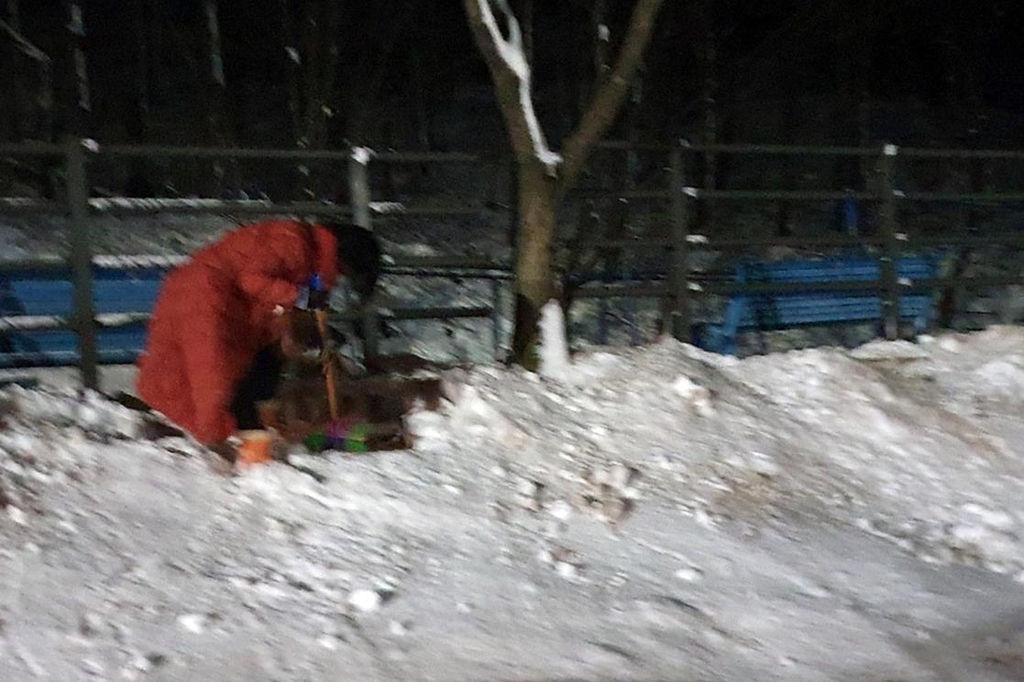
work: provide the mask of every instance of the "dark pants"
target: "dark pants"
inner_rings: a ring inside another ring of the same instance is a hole
[[[279,353],[276,345],[263,347],[256,355],[246,375],[236,384],[234,396],[231,405],[231,411],[237,423],[237,427],[241,430],[262,428],[256,405],[259,402],[273,397],[280,383],[284,362]]]

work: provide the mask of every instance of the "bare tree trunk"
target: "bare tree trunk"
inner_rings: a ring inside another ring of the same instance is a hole
[[[960,110],[963,121],[968,126],[978,125],[976,118],[982,115],[982,108],[975,75],[967,57],[948,43],[947,48],[947,83],[959,83],[961,87],[950,93],[951,105]],[[953,286],[939,292],[937,323],[940,328],[950,328],[954,326],[957,314],[964,302],[964,290]],[[990,184],[992,173],[991,160],[979,158],[968,160],[970,193],[981,193],[991,189]],[[953,251],[948,273],[955,281],[961,279],[969,266],[971,251],[969,246],[961,246]],[[968,205],[963,217],[971,233],[977,233],[984,218],[978,206]],[[966,147],[977,148],[976,130],[969,127]]]
[[[134,73],[129,134],[133,142],[145,141],[150,99],[149,92],[149,75],[151,71],[149,41],[149,14],[152,9],[152,3],[133,3],[132,28],[134,40]]]
[[[871,113],[872,105],[870,92],[866,86],[860,89],[857,106],[857,142],[860,147],[868,147],[872,144],[871,123]],[[870,158],[865,156],[860,169],[860,186],[866,189],[868,184],[868,180],[871,176]]]
[[[338,36],[341,28],[343,3],[329,0],[325,9],[326,13],[324,32],[321,38],[322,50],[323,50],[314,107],[315,132],[311,137],[311,142],[314,148],[324,148],[329,144],[330,123],[333,119],[338,108],[335,87],[337,79],[339,58]],[[317,187],[318,192],[324,192],[323,179],[326,174],[318,174],[321,180]]]
[[[203,5],[206,43],[208,62],[208,73],[211,86],[211,92],[219,101],[217,105],[211,107],[210,118],[210,128],[218,135],[222,133],[223,100],[226,83],[221,46],[217,0],[204,0]]]
[[[796,138],[798,104],[795,100],[796,95],[787,95],[782,107],[782,137],[785,144],[795,144]],[[777,205],[776,226],[776,236],[792,236],[792,230],[790,226],[792,209],[792,203],[786,200],[780,200]],[[791,191],[796,189],[796,178],[791,159],[783,158],[782,163],[782,185],[785,190]]]
[[[288,107],[290,116],[293,139],[297,146],[303,146],[300,139],[302,134],[301,115],[302,108],[300,78],[302,66],[302,56],[292,16],[290,0],[280,0],[279,9],[281,24],[281,42],[285,56],[286,83],[288,95]]]
[[[550,150],[536,117],[530,92],[531,71],[526,65],[521,28],[506,0],[463,0],[468,20],[478,46],[488,65],[498,100],[518,163],[519,219],[516,271],[516,320],[513,341],[513,360],[531,368],[536,366],[537,325],[541,307],[555,296],[552,248],[556,224],[555,213],[558,203],[580,174],[593,147],[613,123],[626,97],[651,35],[654,20],[664,0],[637,0],[620,52],[609,75],[596,90],[578,125],[565,142],[561,158]]]
[[[343,3],[332,0],[306,0],[302,5],[296,26],[289,0],[280,0],[280,13],[282,25],[281,41],[286,55],[288,102],[294,142],[298,148],[318,149],[327,145],[330,121],[336,116],[335,87],[339,52],[337,38],[341,22]],[[314,181],[313,164],[301,164],[297,167],[298,193],[307,197],[317,197],[325,187]]]
[[[629,144],[628,149],[624,151],[612,174],[615,190],[619,193],[627,193],[635,188],[635,179],[633,171],[637,164],[638,157],[636,149],[639,142],[638,132],[639,110],[643,92],[643,79],[638,75],[634,81],[629,101],[625,104],[620,129],[622,138]],[[614,197],[609,212],[609,218],[606,223],[605,238],[614,241],[625,240],[628,234],[630,210],[629,199]],[[604,278],[607,283],[616,279],[616,273],[621,269],[624,249],[620,247],[602,248],[602,259],[604,263]],[[605,314],[608,301],[603,299],[601,303],[601,315]]]
[[[233,145],[234,137],[227,121],[227,104],[226,82],[221,45],[217,0],[203,0],[203,14],[208,86],[207,91],[207,131],[209,139],[217,146],[228,147]],[[232,160],[216,160],[213,167],[213,190],[217,196],[225,186],[238,188],[238,174],[237,163]]]
[[[536,352],[541,307],[557,295],[553,274],[553,242],[555,231],[555,183],[545,166],[535,159],[518,164],[518,200],[520,220],[517,241],[515,319],[512,352],[514,360],[528,369],[536,370],[538,360]]]
[[[390,30],[385,38],[380,58],[367,81],[369,87],[355,101],[359,106],[352,116],[349,131],[357,140],[365,135],[365,126],[367,118],[375,114],[379,110],[380,94],[382,88],[387,81],[387,70],[397,44],[407,24],[415,18],[415,0],[406,0],[398,14],[389,25]]]
[[[837,74],[837,108],[832,111],[834,143],[843,146],[867,146],[866,93],[870,54],[870,33],[862,29],[855,31],[841,31],[836,34]],[[838,190],[861,191],[866,190],[865,160],[870,157],[836,157],[833,161],[833,187]],[[850,228],[843,202],[837,202],[835,218],[835,228],[840,231]],[[834,15],[841,11],[838,3],[833,1],[830,13]]]
[[[52,124],[54,105],[53,69],[50,57],[28,40],[20,31],[20,20],[18,2],[9,0],[6,6],[6,20],[0,20],[0,95],[0,120],[5,124],[0,139],[17,140],[32,139],[51,140],[53,135]],[[47,181],[54,176],[50,171],[60,164],[54,159],[8,159],[0,161],[5,168],[9,167],[13,176],[20,182],[47,196],[52,196],[52,188]]]
[[[18,66],[23,62],[18,56],[18,51],[12,46],[0,45],[0,58],[9,50],[9,54],[0,64],[0,75],[4,75],[4,80],[7,86],[7,110],[3,114],[8,123],[6,139],[18,140],[23,138],[23,108],[26,101],[24,75],[23,70]],[[6,0],[6,23],[12,33],[20,35],[21,29],[19,0]]]
[[[610,31],[607,21],[607,0],[594,0],[593,8],[591,14],[591,35],[593,42],[593,69],[595,88],[603,83],[610,69]]]
[[[873,52],[872,33],[869,29],[866,39],[862,41],[859,47],[856,65],[857,129],[856,133],[858,146],[867,147],[871,145],[871,102],[872,94],[871,71]],[[873,172],[873,159],[869,156],[863,156],[859,164],[859,187],[868,190]],[[863,10],[866,16],[876,16],[875,0],[869,0]]]
[[[148,73],[147,73],[149,96],[151,102],[159,100],[159,86],[163,81],[162,61],[164,53],[164,44],[163,33],[165,25],[163,19],[163,0],[146,0],[146,40],[148,56],[147,63]]]
[[[296,31],[290,0],[280,0],[279,6],[281,25],[281,43],[285,57],[286,84],[288,96],[288,108],[290,119],[292,140],[296,147],[303,148],[308,147],[308,141],[305,136],[303,110],[304,112],[302,71],[304,66],[301,38]],[[292,188],[293,196],[308,193],[307,181],[309,176],[308,169],[300,163],[295,169],[295,184]]]
[[[325,59],[322,47],[322,32],[320,28],[322,23],[321,10],[325,0],[306,0],[301,18],[300,38],[302,62],[300,74],[301,84],[301,102],[302,106],[300,110],[301,124],[298,131],[300,147],[315,148],[314,122],[320,115],[314,108],[318,98],[320,66]],[[307,186],[306,191],[312,194],[311,188]]]
[[[50,57],[26,38],[20,31],[20,16],[18,12],[18,3],[14,0],[9,0],[7,11],[8,20],[0,20],[0,34],[7,36],[0,43],[9,56],[1,63],[8,70],[4,80],[10,89],[11,117],[10,137],[15,140],[24,137],[35,137],[41,139],[49,139],[49,120],[52,116],[54,83]],[[31,75],[38,84],[34,91],[30,91],[27,78]],[[26,125],[25,118],[37,117],[42,120],[34,125]],[[29,74],[30,67],[36,69],[36,73]]]
[[[576,94],[577,100],[577,115],[581,117],[586,110],[591,97],[607,75],[609,68],[609,56],[610,34],[606,23],[607,17],[607,0],[594,0],[589,13],[590,52],[583,56],[584,66],[580,67],[581,74],[585,74],[580,78]]]
[[[67,113],[67,132],[73,135],[84,135],[87,125],[87,117],[91,110],[90,92],[86,58],[84,46],[86,30],[81,0],[64,0],[65,13],[68,18],[67,33],[72,80],[70,104]]]
[[[281,38],[286,58],[288,101],[293,140],[298,148],[316,149],[326,146],[329,136],[329,123],[336,116],[335,89],[339,53],[337,38],[341,23],[342,3],[331,0],[307,0],[303,3],[296,23],[290,0],[280,0]],[[301,164],[297,167],[298,193],[309,198],[318,196],[325,187],[314,181],[313,164]]]
[[[320,6],[319,20],[307,17],[307,24],[312,33],[311,42],[315,47],[315,55],[310,61],[311,66],[306,75],[307,88],[306,97],[306,135],[310,148],[318,149],[326,146],[328,134],[328,122],[334,115],[334,86],[339,55],[337,40],[341,21],[341,2],[326,0]]]
[[[409,56],[409,69],[411,76],[412,96],[414,108],[416,137],[419,147],[426,151],[433,149],[433,137],[431,133],[431,124],[430,105],[427,84],[423,73],[427,70],[426,60],[430,59],[431,53],[430,49],[424,49],[422,33],[413,40]],[[428,7],[428,11],[432,8]]]
[[[0,104],[3,109],[2,114],[6,124],[3,139],[12,140],[21,140],[24,136],[23,126],[25,95],[25,76],[23,67],[24,61],[14,45],[13,39],[0,41],[0,78],[3,84],[4,97]],[[13,8],[8,7],[7,29],[4,33],[16,34],[20,32],[16,1]]]
[[[14,31],[19,32],[21,31],[19,0],[6,0],[6,20],[8,24]]]
[[[703,59],[703,78],[702,101],[703,116],[702,143],[706,145],[713,145],[717,143],[718,131],[717,104],[716,100],[717,90],[717,43],[710,14],[710,2],[707,2],[703,11],[706,28],[702,53]],[[710,191],[716,189],[716,153],[705,151],[704,156],[703,188]],[[714,201],[705,198],[699,205],[698,223],[707,234],[713,230],[714,218]]]
[[[131,29],[134,40],[134,51],[133,78],[131,95],[127,104],[126,123],[126,130],[130,143],[143,144],[147,138],[147,123],[149,107],[149,75],[150,71],[148,42],[149,24],[147,14],[152,8],[149,2],[136,2],[131,5]],[[125,192],[127,196],[145,197],[154,195],[148,178],[146,161],[142,158],[134,158],[129,161],[129,169]]]

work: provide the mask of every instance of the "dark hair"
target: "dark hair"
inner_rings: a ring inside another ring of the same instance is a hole
[[[337,241],[337,258],[340,270],[347,270],[349,279],[355,292],[363,299],[368,298],[373,293],[382,270],[382,250],[380,242],[372,232],[357,225],[345,223],[327,223],[323,226],[330,229]]]

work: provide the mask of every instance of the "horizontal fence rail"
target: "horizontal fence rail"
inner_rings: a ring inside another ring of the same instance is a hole
[[[100,315],[94,311],[92,269],[98,267],[128,270],[154,267],[167,269],[187,261],[188,256],[93,256],[89,216],[178,215],[217,215],[240,216],[285,215],[346,218],[369,229],[373,218],[406,217],[452,217],[480,215],[487,207],[468,203],[419,203],[372,200],[366,167],[371,164],[503,164],[507,160],[462,153],[376,151],[365,148],[329,149],[281,149],[182,147],[152,145],[102,144],[92,140],[70,139],[62,143],[0,143],[0,156],[61,162],[65,176],[64,199],[56,200],[0,196],[0,215],[64,215],[70,217],[71,250],[66,257],[50,256],[0,261],[0,272],[8,275],[29,269],[41,275],[71,279],[75,313],[68,315],[0,315],[0,332],[71,331],[78,337],[78,354],[62,351],[50,357],[34,352],[7,353],[16,366],[79,364],[86,387],[97,388],[99,363],[131,361],[130,354],[97,349],[98,332],[144,323],[149,317],[149,310]],[[220,199],[189,197],[140,198],[88,196],[88,164],[95,159],[128,159],[168,160],[191,159],[346,163],[351,201],[347,204],[320,201],[276,202],[264,199]],[[385,275],[490,280],[490,306],[447,306],[370,310],[358,315],[337,315],[332,318],[339,322],[364,316],[366,354],[377,353],[376,320],[411,321],[491,318],[495,353],[501,348],[498,310],[501,303],[500,282],[511,279],[511,265],[478,258],[451,257],[421,258],[395,256],[386,258]]]
[[[892,265],[900,253],[933,248],[1009,247],[1024,248],[1024,232],[930,236],[906,233],[900,230],[899,207],[917,203],[953,203],[988,206],[1024,203],[1024,190],[954,192],[902,190],[896,186],[896,169],[900,159],[1024,161],[1024,150],[904,148],[889,144],[870,147],[808,146],[765,144],[694,144],[682,141],[675,146],[642,149],[663,152],[669,159],[665,189],[607,188],[584,188],[571,193],[579,199],[634,200],[658,200],[667,203],[672,237],[669,243],[632,240],[582,240],[569,246],[635,252],[666,253],[662,268],[645,276],[665,280],[625,286],[600,280],[596,273],[590,274],[594,283],[581,285],[573,291],[573,298],[594,298],[663,296],[662,319],[679,340],[689,340],[693,322],[693,301],[703,296],[782,295],[803,292],[857,292],[881,296],[885,337],[894,339],[897,334],[898,298],[909,292],[963,291],[1010,284],[1024,284],[1024,276],[1011,275],[966,277],[957,273],[908,281],[897,277]],[[773,236],[721,237],[710,231],[693,234],[693,216],[702,207],[721,202],[740,203],[763,202],[854,202],[878,206],[877,234],[827,234],[808,236]],[[714,175],[701,177],[703,185],[687,183],[687,167],[700,158],[719,155],[746,157],[771,157],[852,158],[860,162],[875,161],[878,181],[870,190],[828,189],[725,189],[714,186]],[[871,280],[807,282],[736,282],[698,272],[691,265],[692,256],[702,252],[740,253],[767,247],[785,247],[797,252],[821,249],[869,249],[878,263],[879,277]],[[600,144],[603,149],[636,153],[640,148],[621,143]],[[605,278],[619,276],[605,272]]]
[[[992,205],[1024,203],[1024,191],[972,192],[903,191],[896,185],[896,170],[901,159],[923,159],[1024,161],[1024,151],[902,148],[891,145],[863,147],[756,144],[640,144],[612,140],[598,144],[599,152],[648,153],[666,157],[666,180],[660,187],[582,188],[570,192],[575,199],[650,202],[651,210],[664,209],[669,221],[669,237],[652,239],[586,238],[562,245],[570,251],[642,252],[659,258],[660,266],[648,271],[591,271],[573,265],[571,299],[659,298],[668,330],[687,341],[693,327],[695,303],[705,296],[780,295],[795,292],[857,292],[881,296],[885,336],[895,337],[897,300],[908,292],[959,290],[1024,283],[1024,278],[1009,275],[966,277],[954,273],[910,280],[898,278],[893,265],[899,254],[921,249],[1007,246],[1024,248],[1024,233],[931,236],[906,233],[900,229],[899,207],[917,203],[962,203]],[[71,250],[68,256],[0,261],[0,273],[28,267],[68,274],[74,285],[75,314],[67,316],[0,316],[0,331],[49,328],[71,330],[79,337],[79,358],[84,384],[94,388],[99,357],[96,344],[97,331],[145,321],[148,310],[112,315],[95,313],[92,292],[93,267],[139,268],[175,266],[188,257],[93,256],[88,216],[103,215],[121,216],[163,214],[252,216],[283,215],[344,217],[369,228],[373,220],[395,217],[468,216],[481,214],[487,207],[464,203],[435,204],[373,200],[367,168],[371,164],[505,164],[508,159],[458,153],[381,151],[359,148],[321,150],[108,145],[89,140],[69,140],[63,143],[0,143],[0,156],[56,161],[64,166],[65,197],[60,200],[0,197],[0,214],[63,214],[71,217]],[[275,202],[261,199],[154,198],[88,197],[88,164],[94,159],[186,159],[346,163],[351,201],[347,204],[318,201]],[[695,231],[694,215],[704,206],[719,202],[856,202],[878,207],[878,222],[875,234],[825,234],[809,236],[719,236],[711,229]],[[701,156],[848,158],[876,163],[878,182],[869,190],[803,189],[727,189],[688,180],[688,168]],[[692,264],[699,253],[741,253],[770,246],[795,250],[867,249],[878,265],[878,276],[870,279],[817,282],[736,282],[729,273],[703,273]],[[491,305],[375,310],[374,317],[391,320],[492,318],[495,352],[499,347],[499,315],[502,285],[513,278],[513,262],[466,256],[420,257],[389,255],[384,271],[391,276],[489,280]],[[376,339],[368,338],[366,352],[375,352]]]

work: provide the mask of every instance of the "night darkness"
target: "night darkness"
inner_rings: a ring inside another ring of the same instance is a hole
[[[789,136],[825,139],[842,135],[833,130],[815,130],[814,118],[826,123],[820,110],[800,109],[805,98],[838,102],[851,96],[889,104],[932,108],[937,116],[952,110],[992,111],[997,118],[1018,120],[1024,108],[1024,51],[1020,42],[1021,10],[1010,1],[964,2],[705,2],[677,0],[664,6],[643,69],[639,135],[656,141],[689,134],[700,125],[701,89],[711,75],[724,131],[737,140]],[[453,0],[379,0],[338,3],[337,68],[325,145],[349,141],[405,147],[494,147],[504,143],[496,111],[480,106],[490,86],[487,74],[467,27],[461,3]],[[198,0],[150,0],[133,5],[122,0],[85,0],[86,52],[93,107],[84,125],[95,137],[184,143],[202,140],[205,68],[203,4]],[[287,66],[283,8],[289,6],[293,25],[318,3],[281,0],[221,0],[217,3],[226,83],[230,142],[258,145],[289,144]],[[589,79],[589,1],[536,3],[534,15],[535,93],[546,130],[554,141],[571,125],[579,105],[577,89]],[[62,64],[61,2],[20,3],[22,33]],[[727,122],[733,110],[784,108],[788,99],[802,121],[786,133]],[[628,17],[631,2],[611,2],[607,16],[613,39]],[[485,114],[495,126],[452,126],[450,121]],[[1020,144],[1003,129],[991,132],[991,145]],[[716,56],[711,64],[703,50],[709,35],[715,40]],[[131,75],[146,49],[146,72],[143,79]],[[899,123],[877,133],[899,138]],[[32,130],[9,130],[7,137],[31,137]],[[143,97],[142,126],[132,105]],[[476,135],[457,136],[452,130],[471,128]],[[59,84],[66,102],[67,82]]]

